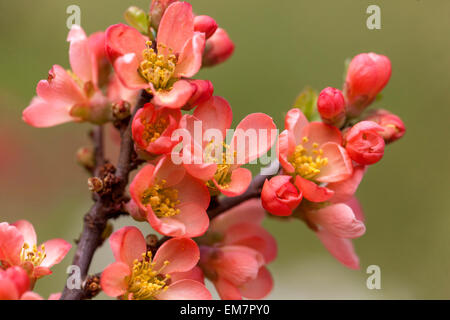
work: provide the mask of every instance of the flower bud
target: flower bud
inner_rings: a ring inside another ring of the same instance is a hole
[[[214,34],[218,27],[216,21],[212,18],[206,15],[199,15],[201,16],[196,16],[194,19],[194,31],[201,32],[205,34],[205,38],[208,39]]]
[[[332,87],[328,87],[323,89],[319,95],[317,102],[318,111],[324,123],[328,124],[333,125],[339,128],[344,124],[346,118],[345,111],[345,100],[343,95],[341,91]]]
[[[379,124],[384,129],[380,134],[383,138],[387,144],[395,141],[401,138],[404,134],[406,130],[405,126],[403,122],[400,117],[385,110],[379,109],[369,115],[366,119],[367,120],[373,121]]]
[[[131,6],[125,11],[124,16],[124,17],[128,24],[136,29],[140,32],[146,34],[149,32],[149,18],[145,11],[135,6]]]
[[[87,147],[83,147],[79,149],[78,149],[76,153],[77,162],[82,166],[88,170],[92,170],[94,168],[95,164],[95,160],[94,153],[92,149]]]
[[[91,192],[95,192],[97,193],[103,190],[104,185],[101,179],[97,177],[90,177],[88,180],[88,187]]]
[[[225,61],[233,54],[234,50],[234,44],[229,37],[225,30],[218,28],[216,32],[207,40],[204,54],[203,59],[203,66],[210,67],[216,65]]]
[[[371,104],[376,97],[387,84],[391,75],[391,64],[389,59],[385,56],[372,53],[362,53],[353,58],[348,68],[345,85],[345,94],[348,104],[348,114],[353,117],[358,116],[367,106]]]
[[[150,17],[151,26],[156,30],[158,29],[161,20],[167,7],[173,3],[179,1],[177,0],[153,0],[151,4],[149,15]]]
[[[379,134],[385,129],[373,121],[361,121],[348,130],[345,137],[346,143],[345,147],[351,159],[356,162],[363,165],[370,165],[379,161],[384,156],[385,143],[383,137]]]
[[[185,110],[190,110],[194,108],[196,106],[205,101],[206,101],[212,97],[214,90],[214,88],[212,82],[208,80],[194,80],[189,83],[196,88],[194,92],[194,93],[190,99],[182,109]]]
[[[282,216],[287,216],[291,215],[293,210],[299,205],[302,199],[302,193],[298,191],[294,184],[290,182],[291,177],[287,175],[279,175],[265,181],[261,194],[262,207],[269,212],[275,215]]]
[[[123,100],[118,103],[116,103],[112,104],[112,109],[113,117],[117,120],[123,120],[130,116],[131,106],[129,102]]]

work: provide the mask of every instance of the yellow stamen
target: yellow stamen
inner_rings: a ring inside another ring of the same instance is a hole
[[[160,90],[171,89],[173,83],[171,81],[175,71],[177,61],[177,57],[172,52],[171,48],[167,48],[168,53],[167,55],[161,54],[157,54],[152,47],[152,42],[147,40],[147,48],[143,52],[143,56],[144,60],[140,63],[139,70],[140,73],[143,78],[150,83],[152,83],[156,90]],[[166,48],[163,44],[158,45],[160,49],[166,49]]]
[[[21,251],[20,256],[22,262],[30,262],[35,266],[40,266],[44,259],[46,258],[45,247],[46,246],[42,245],[41,246],[39,251],[37,247],[38,246],[34,245],[31,248],[28,243],[24,243],[24,244]]]
[[[144,133],[143,131],[142,137],[147,143],[151,143],[157,140],[168,126],[168,122],[167,119],[163,118],[159,118],[156,122],[152,123],[150,122],[146,119],[142,119],[141,121],[145,128]]]
[[[176,206],[181,203],[178,199],[178,190],[171,188],[165,188],[164,186],[167,182],[163,179],[160,184],[155,183],[155,185],[145,191],[142,196],[142,203],[145,205],[150,204],[154,213],[160,218],[165,217],[171,217],[176,215],[180,213],[180,209],[176,208]]]
[[[214,153],[215,148],[214,139],[205,147],[206,161],[208,163],[217,163],[217,168],[215,173],[214,178],[219,185],[224,188],[228,187],[231,180],[232,169],[232,165],[235,161],[236,157],[236,151],[231,151],[231,147],[223,142],[221,148],[221,154],[216,156]],[[212,189],[216,189],[215,183],[211,180],[207,182],[207,186]]]
[[[319,144],[314,142],[312,145],[312,150],[305,149],[304,143],[307,143],[309,141],[307,137],[303,137],[302,143],[296,146],[294,153],[289,160],[295,169],[295,173],[306,179],[312,179],[320,173],[321,168],[328,164],[328,158],[323,157],[323,150],[319,148]]]
[[[162,272],[165,267],[169,264],[169,261],[165,261],[163,266],[159,270],[155,270],[155,264],[152,260],[152,254],[150,251],[142,254],[142,261],[135,260],[132,269],[132,273],[128,280],[128,294],[125,295],[126,299],[131,292],[133,300],[154,300],[157,294],[168,289],[167,283],[170,278],[170,274],[163,275]]]

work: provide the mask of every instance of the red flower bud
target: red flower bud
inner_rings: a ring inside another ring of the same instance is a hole
[[[225,61],[233,54],[234,50],[234,44],[229,37],[225,30],[218,28],[216,32],[207,40],[203,60],[203,66],[213,66],[217,64],[221,63]]]
[[[212,82],[208,80],[194,80],[189,83],[196,88],[193,95],[192,96],[187,103],[182,109],[185,110],[190,110],[201,103],[206,101],[212,97],[214,90],[214,88]]]
[[[380,134],[383,130],[383,127],[372,121],[361,121],[352,127],[347,133],[345,138],[346,140],[346,149],[351,159],[356,162],[363,165],[370,165],[376,163],[383,157],[384,153],[385,144],[384,140]]]
[[[368,116],[366,119],[367,120],[373,121],[379,124],[384,129],[380,134],[384,139],[386,143],[391,143],[401,138],[405,133],[406,129],[404,124],[400,117],[385,110],[379,109],[381,110],[377,110]]]
[[[328,87],[323,89],[319,95],[317,103],[318,111],[324,123],[325,123],[339,127],[343,125],[345,121],[345,100],[343,95],[341,91],[332,87]]]
[[[201,16],[196,16],[194,19],[194,31],[205,33],[205,38],[208,39],[214,34],[218,27],[216,21],[212,18],[206,15],[199,15]]]
[[[372,53],[363,53],[354,57],[351,62],[348,69],[345,85],[345,93],[348,104],[348,112],[350,116],[358,116],[376,97],[387,84],[391,75],[391,64],[389,59],[385,56]]]
[[[291,215],[293,210],[299,205],[302,199],[302,193],[298,191],[294,184],[290,182],[291,177],[287,175],[279,175],[265,181],[261,195],[262,204],[265,210],[275,215],[282,216],[287,216]]]

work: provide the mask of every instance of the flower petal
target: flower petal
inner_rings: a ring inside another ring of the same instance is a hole
[[[114,297],[123,295],[127,291],[128,285],[126,278],[131,275],[131,271],[130,267],[126,264],[122,262],[115,262],[106,267],[102,273],[100,282],[102,290],[109,296]]]
[[[304,136],[302,134],[303,128],[308,125],[308,121],[306,117],[301,110],[297,108],[292,108],[294,109],[290,109],[286,115],[285,120],[285,129],[291,132],[292,133],[295,140],[295,144],[297,145],[301,143]]]
[[[270,150],[277,137],[273,134],[277,128],[271,117],[263,113],[254,113],[245,117],[239,124],[236,129],[232,139],[231,146],[232,151],[237,151],[237,164],[244,164],[252,162],[266,153]]]
[[[69,105],[62,105],[58,103],[50,103],[38,97],[34,97],[27,108],[23,111],[22,115],[23,121],[32,126],[37,128],[50,127],[61,124],[73,121],[74,119],[69,113]]]
[[[40,295],[32,291],[27,291],[21,296],[20,300],[44,300]]]
[[[342,135],[338,128],[321,122],[312,122],[303,128],[301,135],[301,138],[306,137],[308,138],[308,143],[304,144],[309,150],[310,148],[309,146],[316,142],[319,146],[328,142],[333,142],[340,145],[342,144]]]
[[[25,242],[31,247],[37,244],[37,237],[33,225],[29,222],[25,220],[19,220],[12,224],[14,226],[18,229],[23,236]]]
[[[250,299],[261,299],[267,296],[271,291],[273,287],[273,279],[270,273],[266,267],[261,267],[258,272],[256,279],[247,282],[238,288],[241,293],[242,296]]]
[[[202,59],[203,53],[205,46],[205,33],[195,32],[193,38],[187,41],[181,52],[178,63],[177,63],[174,76],[177,77],[193,77],[200,69],[202,65]]]
[[[45,248],[46,257],[41,264],[42,267],[51,267],[56,264],[60,263],[72,247],[70,243],[62,239],[53,239],[42,243]]]
[[[319,225],[335,236],[343,238],[356,238],[362,236],[365,232],[366,228],[362,221],[357,220],[351,208],[343,203],[331,205],[316,211],[307,212],[307,218],[314,223]]]
[[[146,49],[146,44],[147,38],[143,36],[140,32],[133,28],[124,24],[117,24],[109,27],[106,31],[106,51],[109,58],[112,63],[119,57],[131,53],[142,56],[143,51]]]
[[[206,185],[202,182],[194,178],[187,174],[186,174],[182,180],[175,187],[178,191],[178,199],[182,205],[184,203],[192,202],[199,206],[205,210],[208,208],[210,201],[210,195]]]
[[[208,289],[201,283],[194,280],[186,279],[184,280],[180,280],[173,283],[169,286],[167,290],[160,293],[155,297],[159,300],[212,300],[212,296]]]
[[[221,97],[217,96],[213,96],[208,100],[200,104],[194,111],[193,116],[200,120],[202,124],[202,131],[204,132],[211,129],[217,129],[221,132],[222,136],[222,140],[217,142],[225,141],[226,137],[226,130],[230,128],[232,121],[233,115],[232,110],[227,100]]]
[[[156,105],[160,107],[175,108],[175,109],[183,107],[187,103],[191,97],[195,92],[196,88],[192,85],[186,80],[179,80],[174,83],[173,88],[169,91],[160,91],[152,90],[154,96],[152,102]]]
[[[171,273],[170,278],[172,282],[176,282],[180,280],[191,279],[189,280],[194,280],[203,284],[204,284],[204,275],[202,269],[197,266],[192,269],[188,271],[184,272],[175,272]]]
[[[136,90],[150,88],[150,86],[144,78],[140,76],[138,71],[141,60],[135,53],[128,53],[116,59],[114,63],[114,69],[118,77],[124,86],[132,90]]]
[[[281,165],[286,173],[290,174],[294,173],[295,169],[288,159],[295,151],[295,147],[296,147],[294,135],[293,133],[285,129],[278,137],[277,148],[278,157]]]
[[[138,172],[131,183],[129,188],[131,197],[139,206],[142,210],[146,210],[146,207],[142,203],[142,195],[146,190],[152,186],[154,182],[154,178],[155,166],[151,165],[152,164],[148,164],[143,167]]]
[[[217,183],[216,179],[213,179],[215,186],[219,189],[221,193],[229,197],[234,197],[243,194],[248,188],[251,182],[252,178],[252,173],[248,169],[244,168],[238,168],[233,170],[231,176],[231,180],[227,186],[223,186]]]
[[[188,237],[196,237],[200,236],[204,234],[208,228],[209,224],[209,218],[205,209],[194,202],[188,202],[190,203],[185,203],[178,206],[180,210],[179,214],[173,217],[174,220],[181,222],[184,226],[184,230],[183,234],[177,236]]]
[[[319,185],[309,180],[305,179],[300,176],[296,176],[295,184],[299,190],[303,193],[303,197],[313,202],[322,202],[327,201],[333,196],[334,192],[326,187],[319,186]]]
[[[357,270],[360,268],[359,263],[359,259],[354,250],[354,248],[351,240],[337,237],[324,229],[316,233],[319,238],[323,244],[333,257],[334,257],[340,262],[347,267],[351,269]]]
[[[90,50],[89,43],[88,39],[84,31],[81,27],[77,25],[73,25],[68,35],[67,39],[70,43],[69,54],[70,63],[72,71],[84,82],[93,81],[93,72],[92,74],[94,60]]]
[[[157,40],[158,46],[163,45],[173,50],[174,54],[181,53],[186,42],[194,36],[194,16],[192,12],[192,6],[186,2],[175,2],[167,8],[161,20],[158,30]]]
[[[325,144],[321,146],[324,155],[328,160],[327,165],[320,169],[320,173],[316,177],[315,179],[320,182],[335,182],[342,181],[349,178],[353,172],[353,167],[352,162],[346,150],[342,147],[335,143],[331,142]]]
[[[200,258],[200,252],[198,246],[193,240],[186,238],[174,238],[163,243],[156,253],[153,260],[155,264],[154,270],[162,269],[166,261],[170,262],[163,269],[163,274],[169,274],[173,272],[184,272],[189,271],[196,266]]]
[[[349,178],[339,182],[329,183],[326,187],[334,191],[334,194],[331,200],[334,204],[335,203],[345,202],[352,198],[356,191],[366,171],[366,167],[357,165],[353,169],[353,174]]]
[[[12,226],[5,222],[0,223],[0,261],[3,261],[10,265],[20,265],[21,263],[20,255],[24,242],[24,238],[20,231],[14,226]]]
[[[133,265],[134,260],[142,260],[142,254],[145,253],[147,248],[145,239],[142,233],[139,229],[135,227],[128,226],[122,228],[115,232],[110,236],[109,242],[114,256],[116,260],[125,263],[129,266]]]
[[[214,283],[216,289],[219,295],[222,300],[242,300],[242,296],[239,289],[229,281],[225,279],[221,278],[218,278]]]

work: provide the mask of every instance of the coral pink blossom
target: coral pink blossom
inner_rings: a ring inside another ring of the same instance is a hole
[[[199,277],[189,272],[196,266],[200,256],[198,246],[193,240],[185,238],[177,238],[166,241],[157,251],[154,256],[147,249],[145,238],[137,227],[125,227],[111,234],[109,242],[116,261],[110,265],[101,273],[101,288],[107,295],[128,300],[211,300],[211,295],[202,282],[195,280]]]
[[[401,118],[396,115],[391,113],[387,110],[379,109],[374,112],[368,116],[365,120],[373,121],[380,125],[384,129],[378,133],[383,137],[383,138],[387,144],[395,141],[401,138],[405,133],[406,129],[404,124]]]
[[[321,91],[318,98],[317,105],[318,111],[324,123],[334,125],[338,128],[344,124],[346,118],[345,113],[345,106],[346,104],[345,99],[341,91],[332,87],[328,87]]]
[[[296,208],[300,203],[302,199],[302,193],[298,191],[296,186],[290,182],[292,176],[280,175],[265,181],[261,194],[261,199],[263,207],[270,213],[281,216],[288,216],[292,214],[292,210]]]
[[[34,228],[28,221],[20,220],[11,225],[6,222],[0,223],[0,261],[2,265],[7,267],[12,266],[20,266],[27,270],[32,280],[33,281],[41,277],[52,273],[50,269],[53,265],[58,264],[63,259],[72,246],[66,241],[62,239],[55,239],[47,241],[38,246],[36,235]]]
[[[359,269],[359,260],[354,250],[351,239],[357,238],[363,235],[366,229],[363,220],[361,208],[355,197],[344,203],[340,203],[332,204],[320,209],[306,208],[302,209],[303,218],[308,225],[314,230],[323,244],[333,257],[350,269]]]
[[[203,65],[210,67],[224,62],[230,58],[234,51],[235,46],[225,30],[221,28],[218,28],[215,33],[210,37],[206,43],[205,52],[203,59]]]
[[[155,108],[151,103],[147,103],[144,107],[138,110],[132,122],[132,135],[138,149],[146,152],[151,155],[165,154],[171,151],[176,142],[171,140],[171,137],[174,130],[177,129],[182,115],[180,109],[160,108]]]
[[[190,110],[197,106],[198,105],[208,100],[212,97],[214,92],[214,88],[212,82],[208,80],[194,80],[190,82],[193,87],[195,87],[195,90],[192,96],[182,109],[185,110]]]
[[[194,30],[199,32],[203,32],[205,34],[205,38],[207,39],[211,37],[216,31],[218,27],[216,21],[212,18],[208,16],[204,15],[199,15],[201,16],[196,16],[194,19]]]
[[[154,96],[152,103],[157,106],[175,108],[180,108],[184,106],[194,93],[195,89],[188,80],[181,79],[194,76],[200,69],[202,62],[202,56],[205,44],[205,33],[194,31],[194,18],[191,5],[185,2],[175,2],[168,7],[163,16],[158,30],[155,49],[151,42],[134,28],[121,24],[110,26],[106,32],[106,44],[107,52],[117,74],[125,86],[131,89],[146,89],[152,92]]]
[[[354,125],[345,135],[346,145],[346,149],[352,160],[363,165],[370,165],[380,161],[384,154],[385,144],[383,137],[379,133],[384,131],[383,127],[372,121],[361,121]]]
[[[209,219],[206,210],[209,205],[210,197],[207,189],[204,183],[195,179],[185,172],[184,166],[175,166],[168,157],[163,157],[158,162],[156,166],[149,164],[142,168],[135,177],[130,186],[130,193],[133,200],[138,206],[147,220],[154,229],[160,233],[168,236],[179,237],[195,237],[204,234],[209,225]]]
[[[349,65],[345,83],[345,94],[347,99],[350,116],[358,116],[376,97],[387,84],[391,75],[391,64],[389,59],[385,56],[372,53],[363,53],[354,57]]]
[[[245,192],[251,182],[252,176],[249,170],[240,166],[254,161],[269,151],[275,140],[276,127],[271,117],[262,113],[253,113],[244,118],[237,126],[230,143],[226,143],[226,134],[232,122],[232,113],[230,105],[224,98],[214,96],[197,107],[192,115],[185,115],[180,122],[180,134],[183,138],[182,160],[185,168],[194,177],[206,182],[211,194],[217,194],[221,193],[227,196],[236,196]]]
[[[342,136],[340,131],[335,127],[319,122],[314,122],[308,123],[307,119],[299,109],[295,108],[286,113],[285,124],[286,129],[280,134],[278,142],[278,153],[280,162],[285,172],[295,177],[294,181],[299,190],[303,193],[303,197],[314,202],[322,202],[328,200],[334,192],[319,184],[323,183],[329,183],[342,181],[350,177],[353,171],[352,162],[347,152],[342,146]]]
[[[273,280],[265,265],[274,260],[277,254],[277,246],[274,238],[260,225],[265,216],[265,212],[258,199],[254,199],[243,203],[213,219],[211,223],[211,227],[205,235],[199,239],[201,255],[200,266],[203,270],[206,277],[212,281],[222,299],[240,299],[244,297],[252,299],[261,299],[269,294],[273,286]]]
[[[41,80],[38,84],[36,90],[37,96],[33,98],[30,104],[23,112],[23,120],[33,127],[49,127],[72,121],[89,121],[95,123],[103,123],[110,120],[110,107],[107,99],[99,89],[99,80],[102,75],[102,67],[104,56],[104,33],[97,33],[87,37],[82,28],[74,24],[67,38],[70,43],[69,55],[72,71],[67,71],[59,65],[54,65],[49,72],[47,80]]]

